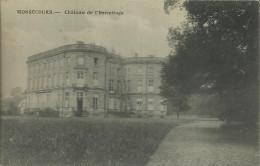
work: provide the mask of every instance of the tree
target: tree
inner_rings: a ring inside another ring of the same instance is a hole
[[[12,89],[11,92],[11,96],[14,97],[21,97],[23,95],[23,91],[22,87],[16,87]]]
[[[220,118],[232,121],[236,121],[246,123],[256,123],[258,110],[258,54],[258,23],[259,19],[258,14],[258,2],[240,1],[185,1],[182,6],[188,11],[187,23],[178,28],[170,28],[168,36],[169,46],[176,50],[169,55],[168,60],[164,66],[162,72],[163,86],[167,87],[171,90],[179,89],[175,95],[182,96],[188,96],[192,94],[201,93],[216,94],[221,100],[219,101],[221,105],[225,105],[218,112]],[[165,0],[165,11],[169,13],[169,9],[179,1],[169,0]]]
[[[2,101],[5,106],[7,110],[7,114],[13,115],[17,114],[18,110],[18,108],[17,108],[19,104],[23,99],[24,95],[23,89],[20,87],[16,87],[11,90],[11,97],[7,98]]]

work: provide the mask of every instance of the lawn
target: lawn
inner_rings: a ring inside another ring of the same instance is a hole
[[[44,165],[56,166],[75,165],[94,166],[98,165],[103,166],[122,166],[126,165],[137,166],[143,166],[156,149],[161,140],[165,137],[169,130],[178,125],[173,120],[150,118],[104,118],[100,117],[74,118],[55,118],[22,117],[10,119],[2,119],[1,130],[1,165],[37,166]]]

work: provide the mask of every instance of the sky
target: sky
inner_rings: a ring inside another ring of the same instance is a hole
[[[4,98],[9,96],[12,89],[16,87],[22,87],[25,91],[26,87],[27,67],[26,62],[28,57],[38,53],[46,51],[63,45],[74,44],[78,41],[82,41],[85,43],[94,43],[106,47],[109,52],[114,48],[116,53],[124,57],[130,57],[136,52],[140,56],[147,56],[151,54],[160,57],[167,57],[171,50],[168,46],[167,36],[169,27],[178,27],[185,19],[186,12],[183,10],[175,9],[169,14],[165,14],[163,8],[163,0],[69,0],[7,0],[1,2],[1,96]],[[122,16],[108,15],[72,15],[64,14],[65,10],[90,11],[113,11],[124,12]],[[47,15],[31,14],[18,14],[16,10],[49,10],[56,11],[61,13]]]

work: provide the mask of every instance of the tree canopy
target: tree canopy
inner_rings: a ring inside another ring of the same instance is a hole
[[[219,95],[221,99],[220,104],[224,104],[221,110],[218,110],[220,118],[236,121],[250,123],[254,123],[257,121],[258,103],[258,49],[259,45],[258,41],[259,37],[258,33],[259,27],[258,6],[258,2],[254,1],[185,1],[182,6],[188,11],[187,22],[180,27],[176,28],[170,28],[168,36],[169,45],[174,51],[170,54],[167,62],[163,65],[162,76],[163,82],[162,91],[162,95],[169,99],[172,96],[188,96],[195,93],[207,93]],[[172,0],[165,0],[165,10],[167,14],[172,6],[176,5],[177,2]]]

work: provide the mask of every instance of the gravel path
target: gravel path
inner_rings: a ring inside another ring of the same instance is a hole
[[[220,139],[219,128],[222,122],[218,121],[198,121],[198,122],[182,125],[172,129],[164,139],[160,145],[155,153],[151,156],[150,160],[147,164],[147,166],[258,166],[258,148],[247,145],[243,145],[237,144],[231,142],[227,143],[219,141]]]

